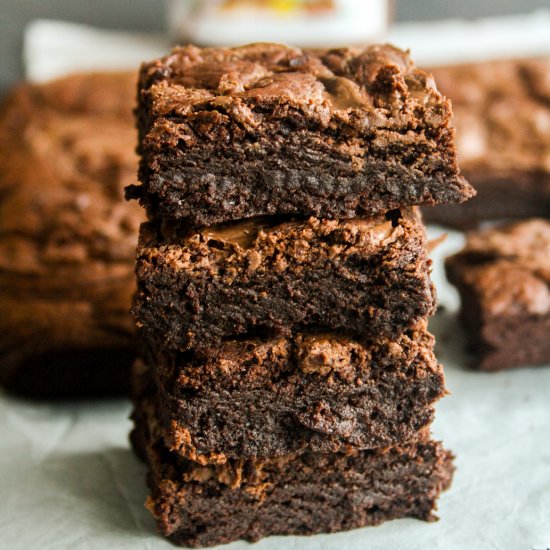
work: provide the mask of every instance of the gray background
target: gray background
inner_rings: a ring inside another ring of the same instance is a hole
[[[22,77],[21,54],[22,32],[27,22],[36,18],[54,18],[113,28],[140,30],[161,30],[164,24],[163,0],[0,0],[0,91]],[[505,14],[525,12],[542,7],[550,7],[550,0],[396,0],[395,5],[396,20],[410,20],[440,19],[451,17],[476,17],[494,14]]]

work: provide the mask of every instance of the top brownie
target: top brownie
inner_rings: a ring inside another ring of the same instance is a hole
[[[409,205],[463,202],[475,192],[461,175],[457,165],[449,101],[438,92],[430,75],[416,68],[406,53],[391,46],[370,46],[364,49],[305,50],[272,44],[255,44],[231,49],[184,47],[175,49],[169,56],[142,66],[139,84],[138,120],[141,185],[129,187],[127,197],[139,199],[152,218],[183,219],[193,225],[205,225],[262,215],[287,214],[334,218],[366,216]]]

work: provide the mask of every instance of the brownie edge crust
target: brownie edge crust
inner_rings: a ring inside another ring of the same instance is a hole
[[[241,539],[253,541],[272,535],[308,535],[334,532],[379,524],[387,520],[408,517],[429,521],[436,519],[434,511],[439,493],[450,485],[453,471],[452,455],[437,442],[430,441],[427,436],[414,444],[375,451],[354,451],[331,454],[312,453],[267,460],[238,460],[222,466],[201,466],[168,452],[156,434],[154,415],[146,401],[139,406],[140,414],[131,438],[137,454],[146,461],[149,468],[148,483],[151,493],[146,503],[155,518],[160,532],[177,545],[195,547],[213,546]]]
[[[255,216],[285,214],[334,219],[369,216],[404,206],[463,202],[476,193],[461,175],[457,164],[450,102],[436,90],[432,76],[418,69],[405,52],[391,46],[370,46],[364,49],[304,50],[273,44],[256,44],[229,49],[202,49],[192,46],[175,49],[168,57],[141,66],[138,117],[141,186],[129,186],[126,197],[139,199],[153,218],[180,219],[195,227]]]

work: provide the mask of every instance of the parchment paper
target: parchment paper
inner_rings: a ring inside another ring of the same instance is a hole
[[[452,487],[439,501],[440,522],[430,524],[413,520],[397,520],[378,527],[313,537],[274,537],[259,542],[254,548],[265,550],[378,549],[504,549],[537,550],[550,548],[550,367],[537,367],[492,374],[467,371],[461,332],[456,322],[457,294],[445,281],[441,268],[441,257],[461,247],[462,235],[450,231],[447,240],[434,251],[434,275],[443,309],[430,324],[438,339],[437,354],[444,366],[450,395],[439,403],[433,431],[456,455],[457,470]],[[132,454],[127,441],[129,405],[126,401],[78,402],[60,405],[28,403],[0,394],[0,549],[160,549],[172,546],[156,534],[153,521],[142,505],[146,497],[145,469]],[[31,28],[26,44],[28,74],[41,79],[77,68],[70,44],[84,35],[89,47],[84,68],[102,68],[107,54],[115,55],[111,40],[120,45],[123,52],[132,51],[133,37],[57,23],[42,22]],[[472,28],[463,23],[446,23],[449,59],[458,60],[457,50],[472,40]],[[400,46],[405,39],[413,47],[425,48],[427,25],[420,25],[415,36],[414,26],[408,25],[400,38],[398,27],[391,35]],[[541,23],[548,24],[548,12],[505,22],[507,28],[518,27],[517,34],[535,32]],[[163,40],[151,39],[149,51],[140,40],[140,57],[154,57],[165,45]],[[57,57],[68,51],[69,61],[64,69],[59,57],[53,66],[48,64],[48,45],[54,43]],[[492,31],[495,42],[507,43],[501,22],[495,20]],[[135,57],[122,55],[108,66],[134,66]],[[224,548],[233,549],[250,547],[240,541]],[[438,237],[444,230],[430,227],[430,237]],[[434,33],[441,32],[442,26],[435,26]],[[438,50],[436,64],[441,61]]]

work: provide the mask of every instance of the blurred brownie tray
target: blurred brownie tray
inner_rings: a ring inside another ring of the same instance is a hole
[[[350,451],[343,453],[310,453],[263,460],[235,460],[222,465],[201,466],[167,450],[158,434],[151,406],[146,401],[138,405],[137,425],[132,434],[132,440],[138,454],[145,459],[149,467],[148,482],[151,493],[146,503],[157,522],[159,530],[175,544],[194,547],[211,546],[241,539],[252,541],[271,535],[307,535],[332,532],[379,524],[387,520],[409,517],[430,521],[436,519],[434,512],[438,496],[450,483],[453,471],[452,455],[437,442],[430,441],[426,434],[417,443],[373,451]]]
[[[476,197],[459,207],[448,205],[424,210],[427,221],[463,228],[472,228],[484,220],[519,219],[534,217],[550,218],[550,58],[519,60],[503,60],[433,69],[438,86],[452,101],[457,134],[456,139],[460,166],[465,176],[478,192]]]
[[[192,353],[171,352],[149,346],[146,361],[152,367],[149,374],[136,367],[135,379],[153,375],[159,396],[155,403],[167,446],[190,459],[203,463],[224,463],[228,458],[273,457],[308,451],[335,452],[350,448],[369,449],[413,441],[420,429],[430,424],[433,418],[433,403],[445,394],[443,371],[433,354],[433,338],[422,324],[393,341],[380,337],[362,344],[347,337],[322,334],[305,334],[265,341],[251,340],[225,341],[202,357]]]
[[[274,44],[258,44],[229,49],[201,49],[191,46],[175,49],[171,55],[142,66],[139,87],[140,185],[129,188],[127,197],[139,198],[152,217],[182,219],[195,227],[256,216],[279,214],[310,215],[325,219],[368,216],[409,205],[463,202],[475,193],[460,174],[456,161],[450,103],[438,92],[430,75],[416,68],[406,53],[390,46],[375,46],[354,50],[307,51]]]
[[[14,393],[32,398],[57,398],[100,397],[125,394],[129,392],[131,367],[136,354],[135,332],[132,321],[128,313],[135,284],[131,274],[118,280],[102,281],[93,285],[83,272],[69,274],[65,269],[60,275],[64,278],[55,282],[45,278],[34,277],[30,280],[23,275],[8,278],[0,273],[0,383]],[[67,288],[71,280],[78,281],[71,289]]]
[[[134,180],[137,167],[132,109],[136,75],[130,73],[79,73],[40,85],[23,84],[8,95],[0,108],[0,383],[21,394],[37,397],[68,397],[115,394],[128,391],[130,369],[135,353],[134,326],[128,314],[135,285],[133,276],[136,234],[144,216],[140,208],[123,200],[123,187]]]
[[[159,343],[171,349],[207,349],[227,337],[288,335],[301,330],[337,331],[364,337],[371,335],[395,337],[434,311],[435,298],[429,275],[431,265],[426,253],[426,237],[418,212],[409,209],[367,219],[282,221],[277,218],[263,218],[192,231],[166,225],[159,230],[153,222],[142,225],[137,254],[138,292],[134,301],[133,312],[138,323]]]
[[[449,279],[458,289],[462,302],[461,314],[477,367],[484,370],[498,370],[513,367],[550,363],[550,221],[536,219],[469,234],[464,250],[447,259],[446,266]]]

